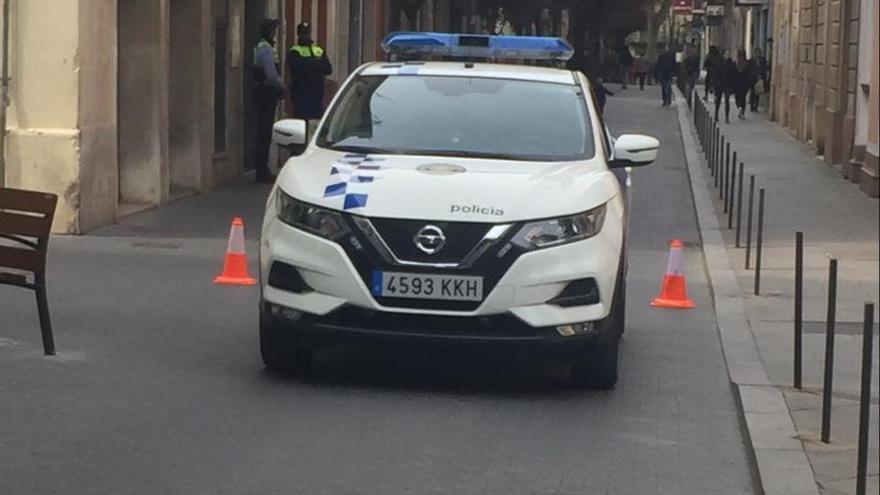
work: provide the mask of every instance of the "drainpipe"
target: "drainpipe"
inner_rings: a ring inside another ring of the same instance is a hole
[[[9,18],[9,5],[12,0],[3,0],[3,8],[2,19],[3,31],[2,48],[0,52],[0,65],[2,65],[2,70],[0,70],[0,187],[5,187],[5,173],[6,167],[5,154],[6,120],[8,101],[8,88],[9,84],[8,71]]]

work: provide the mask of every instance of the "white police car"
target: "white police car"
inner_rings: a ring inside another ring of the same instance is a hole
[[[613,170],[652,163],[660,143],[649,136],[628,135],[611,139],[593,101],[588,81],[579,73],[555,68],[462,61],[428,62],[399,61],[367,64],[356,71],[343,85],[313,137],[307,140],[305,122],[288,120],[276,123],[273,140],[280,145],[307,145],[303,154],[287,162],[267,203],[261,238],[260,344],[265,365],[271,370],[308,368],[315,349],[349,339],[452,341],[558,349],[570,362],[574,384],[608,389],[616,383],[618,341],[624,326],[626,223],[624,192]],[[503,58],[521,57],[559,62],[571,56],[571,48],[560,39],[495,37],[411,33],[390,35],[384,46],[392,54],[430,53],[434,55]]]

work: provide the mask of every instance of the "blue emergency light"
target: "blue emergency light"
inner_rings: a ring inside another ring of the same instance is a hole
[[[538,60],[565,62],[573,56],[575,50],[565,39],[554,37],[510,36],[502,35],[496,36],[421,32],[399,32],[388,35],[382,42],[383,49],[389,55],[416,57],[430,55],[467,59],[505,59]]]

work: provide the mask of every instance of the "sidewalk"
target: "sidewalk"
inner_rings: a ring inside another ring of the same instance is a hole
[[[860,379],[863,306],[865,300],[880,304],[880,235],[878,201],[862,195],[857,186],[842,179],[837,168],[828,166],[805,145],[790,137],[784,130],[761,115],[749,114],[744,122],[739,120],[735,116],[730,124],[723,124],[720,130],[745,166],[744,203],[748,197],[749,174],[756,177],[756,216],[758,189],[766,188],[766,208],[761,296],[754,296],[754,270],[744,270],[745,249],[735,247],[735,232],[727,229],[728,219],[705,162],[700,160],[704,173],[692,179],[695,189],[705,187],[714,201],[713,214],[717,219],[728,259],[742,294],[744,311],[769,383],[782,392],[811,467],[820,494],[854,494]],[[827,446],[819,441],[827,298],[828,260],[833,257],[839,260],[832,442]],[[796,231],[805,232],[803,391],[792,389],[793,343],[794,244]],[[875,334],[871,421],[868,493],[878,493],[878,360]],[[690,125],[684,130],[693,133],[693,114],[686,112]],[[746,208],[744,204],[742,240],[745,245]],[[713,210],[706,202],[704,209]]]

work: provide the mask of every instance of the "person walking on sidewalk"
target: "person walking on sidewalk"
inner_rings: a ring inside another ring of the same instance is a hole
[[[755,77],[755,81],[750,89],[750,108],[752,113],[757,113],[760,103],[760,95],[766,94],[768,87],[768,63],[760,48],[755,48],[753,57],[751,61],[753,73]]]
[[[730,75],[730,84],[735,96],[735,100],[738,111],[738,116],[741,120],[745,119],[747,95],[755,83],[755,78],[753,66],[748,59],[744,49],[739,49],[737,53],[737,58]]]
[[[621,83],[621,90],[627,90],[628,76],[634,60],[628,46],[624,43],[619,47],[618,66],[618,71]]]
[[[673,79],[677,71],[677,65],[674,54],[668,44],[664,49],[663,53],[659,56],[655,68],[655,76],[661,86],[662,106],[670,106],[672,102],[672,87]]]
[[[704,85],[704,100],[708,101],[709,94],[714,88],[715,81],[714,80],[714,74],[718,67],[723,61],[722,56],[717,46],[713,45],[709,49],[703,64],[703,68],[706,72],[706,77]]]
[[[275,38],[279,24],[278,19],[264,19],[260,25],[261,39],[254,48],[253,61],[254,66],[253,79],[254,77],[253,96],[257,115],[256,136],[254,156],[254,164],[257,182],[266,183],[273,183],[275,178],[269,167],[269,160],[273,126],[275,120],[278,103],[284,96],[284,84],[279,74],[277,52],[275,48]]]
[[[324,49],[313,42],[310,24],[306,22],[297,26],[298,41],[290,49],[287,56],[287,60],[290,76],[290,91],[294,109],[294,117],[308,121],[318,119],[323,115],[324,109],[325,78],[332,73],[332,66]]]
[[[684,66],[686,97],[689,102],[690,102],[697,83],[699,79],[701,66],[700,65],[700,58],[695,48],[691,46],[686,46],[686,56],[684,60]]]
[[[717,59],[711,64],[711,90],[714,97],[715,119],[716,123],[720,118],[720,109],[723,101],[725,109],[725,122],[730,123],[730,97],[732,93],[731,78],[730,74],[734,69],[732,60],[730,59],[729,52],[725,51],[723,55],[719,55]]]
[[[599,113],[604,115],[604,111],[606,104],[607,100],[607,96],[614,96],[614,94],[605,87],[603,78],[597,78],[593,86],[593,90],[595,97],[597,105],[599,108]]]
[[[649,65],[648,61],[644,55],[640,55],[635,58],[634,63],[634,69],[635,75],[639,85],[639,90],[644,91],[645,86],[649,70]]]

